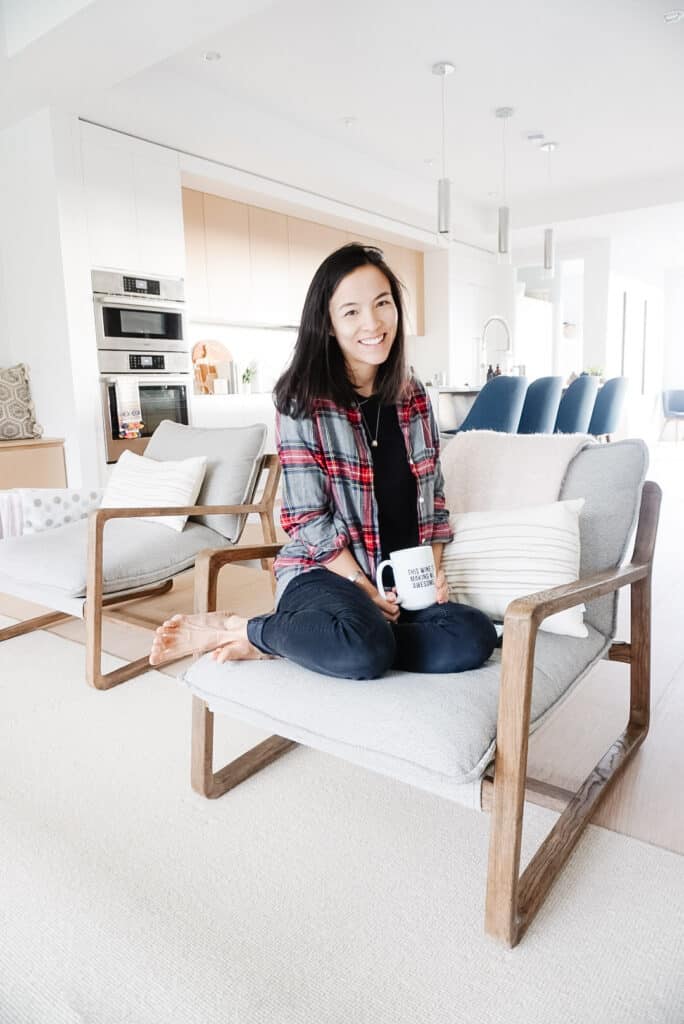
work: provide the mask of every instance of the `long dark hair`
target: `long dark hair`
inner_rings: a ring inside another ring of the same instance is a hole
[[[349,243],[329,255],[315,272],[305,298],[297,341],[290,363],[275,385],[274,400],[278,411],[296,418],[311,416],[316,399],[328,399],[343,407],[350,407],[355,400],[355,394],[348,377],[343,353],[332,331],[329,306],[332,296],[342,279],[355,270],[366,265],[376,266],[387,278],[397,311],[397,332],[387,360],[378,367],[375,388],[382,404],[392,404],[398,401],[406,384],[404,323],[401,282],[385,262],[382,251],[377,248],[356,243]]]

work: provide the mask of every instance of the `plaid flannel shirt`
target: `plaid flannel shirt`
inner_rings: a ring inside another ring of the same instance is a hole
[[[348,547],[364,573],[373,581],[381,556],[378,512],[374,489],[373,462],[358,406],[346,410],[327,400],[317,400],[311,417],[296,419],[278,413],[276,420],[276,438],[283,474],[281,525],[290,538],[275,561],[276,604],[290,580],[300,574],[324,566]],[[444,498],[444,482],[439,459],[439,434],[430,401],[422,384],[412,378],[403,399],[397,405],[398,420],[405,441],[409,465],[416,480],[419,544],[448,543],[453,537]]]

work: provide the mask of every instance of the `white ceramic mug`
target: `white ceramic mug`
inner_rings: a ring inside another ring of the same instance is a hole
[[[379,564],[376,573],[377,588],[384,600],[387,596],[382,581],[382,572],[390,565],[393,571],[398,602],[406,610],[417,610],[426,608],[436,603],[437,597],[435,565],[431,546],[424,545],[416,547],[390,552],[390,557]]]

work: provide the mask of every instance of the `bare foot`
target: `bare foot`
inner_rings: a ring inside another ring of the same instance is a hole
[[[156,631],[149,659],[151,665],[157,665],[178,659],[191,654],[199,654],[216,648],[240,637],[241,632],[229,627],[230,620],[237,620],[245,624],[244,634],[246,638],[246,621],[225,612],[212,612],[190,615],[175,615],[160,626]]]
[[[231,660],[237,661],[246,660],[263,660],[270,659],[274,656],[262,652],[249,641],[247,633],[247,619],[234,615],[229,615],[226,622],[227,632],[232,633],[232,638],[212,652],[211,657],[219,663]]]

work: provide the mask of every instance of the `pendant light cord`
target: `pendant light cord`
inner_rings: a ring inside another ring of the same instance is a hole
[[[504,117],[502,120],[502,148],[503,152],[502,171],[503,171],[502,186],[503,205],[506,206],[507,196],[507,167],[506,128],[508,118]]]

